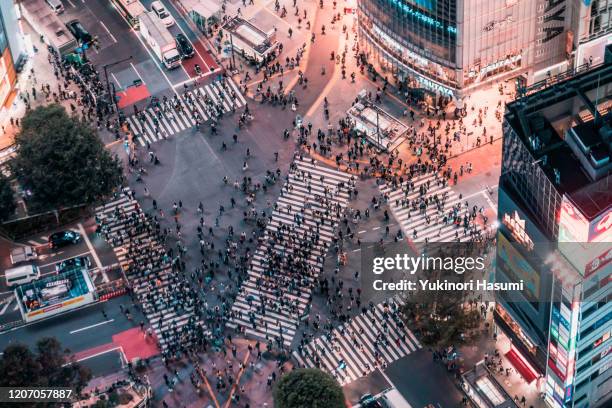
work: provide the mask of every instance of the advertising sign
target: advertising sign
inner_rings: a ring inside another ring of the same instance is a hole
[[[24,315],[26,323],[49,317],[53,315],[83,306],[94,301],[93,297],[93,293],[89,292],[89,293],[57,303],[41,309],[32,310]]]
[[[589,224],[587,220],[569,200],[565,195],[562,201],[559,219],[559,242],[572,242],[583,243],[588,242],[589,230]]]
[[[540,295],[540,276],[506,238],[502,234],[498,234],[497,252],[498,260],[498,264],[510,280],[516,282],[523,281],[524,285],[524,289],[521,293],[531,302],[537,302]]]
[[[600,216],[596,217],[590,224],[589,227],[588,242],[612,242],[612,208],[607,209],[609,210],[603,212]]]

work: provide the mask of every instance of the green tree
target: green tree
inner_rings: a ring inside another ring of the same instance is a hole
[[[22,120],[22,128],[16,136],[17,154],[11,165],[13,172],[23,187],[31,192],[31,205],[36,209],[45,209],[67,207],[84,203],[92,203],[111,192],[122,181],[122,171],[118,159],[110,154],[99,139],[95,130],[89,124],[69,115],[61,105],[53,104],[30,110]]]
[[[0,361],[0,371],[1,385],[7,387],[25,387],[29,386],[46,387],[68,387],[80,393],[91,378],[91,373],[88,369],[75,362],[71,362],[71,357],[67,350],[63,350],[58,340],[54,338],[43,338],[37,342],[34,352],[25,345],[20,343],[12,344],[5,349]]]
[[[456,346],[467,343],[470,338],[470,331],[477,328],[481,323],[480,314],[474,305],[457,292],[443,291],[420,291],[413,295],[409,301],[405,303],[402,310],[408,327],[417,334],[423,346],[435,348],[444,348],[452,345]]]
[[[298,369],[294,370],[280,378],[274,389],[274,406],[277,408],[345,408],[345,398],[341,387],[337,381],[330,375],[318,369],[312,369]]]
[[[16,205],[14,198],[12,189],[10,184],[10,180],[0,173],[0,222],[7,220],[15,211]]]

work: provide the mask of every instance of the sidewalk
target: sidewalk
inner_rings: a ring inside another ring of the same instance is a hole
[[[512,365],[505,355],[510,349],[511,343],[508,338],[499,333],[496,340],[493,335],[493,328],[491,307],[489,308],[486,321],[489,324],[487,328],[483,330],[482,334],[472,345],[466,346],[460,348],[460,353],[462,360],[463,371],[471,370],[477,362],[484,360],[486,352],[490,359],[497,361],[501,359],[501,363],[496,370],[491,370],[497,380],[502,386],[511,396],[520,400],[523,395],[526,399],[526,407],[543,408],[546,406],[540,395],[539,388],[544,383],[542,378],[534,380],[531,384],[528,384]],[[494,357],[496,349],[500,357]],[[509,369],[507,374],[505,369]]]
[[[22,71],[18,76],[17,82],[14,92],[14,99],[8,107],[0,109],[0,152],[6,150],[14,144],[14,138],[18,130],[17,119],[21,119],[25,115],[26,109],[26,100],[29,100],[32,108],[53,103],[53,97],[45,98],[41,90],[42,84],[49,84],[52,93],[57,92],[60,81],[55,77],[52,66],[48,60],[47,46],[38,40],[39,34],[29,25],[25,19],[20,19],[24,34],[25,51],[29,57]],[[71,102],[75,100],[63,100],[59,102],[69,111]],[[69,89],[78,91],[73,84]],[[8,158],[2,157],[0,163]],[[36,91],[36,98],[33,92],[34,87]],[[11,118],[14,123],[11,125]]]

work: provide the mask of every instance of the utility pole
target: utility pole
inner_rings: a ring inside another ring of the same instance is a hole
[[[231,62],[230,67],[232,71],[236,69],[235,57],[234,53],[233,36],[231,30],[229,32],[230,36],[231,54]]]
[[[376,106],[374,106],[376,111],[376,125],[377,139],[378,145],[382,147],[379,125],[379,112]]]

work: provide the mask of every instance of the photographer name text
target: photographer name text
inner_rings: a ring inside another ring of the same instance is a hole
[[[489,282],[485,280],[471,280],[463,282],[454,282],[445,280],[433,281],[425,279],[421,279],[416,281],[411,281],[403,279],[397,282],[388,282],[379,279],[373,281],[373,289],[379,291],[412,291],[416,290],[433,291],[522,291],[524,286],[523,280],[516,282]]]

